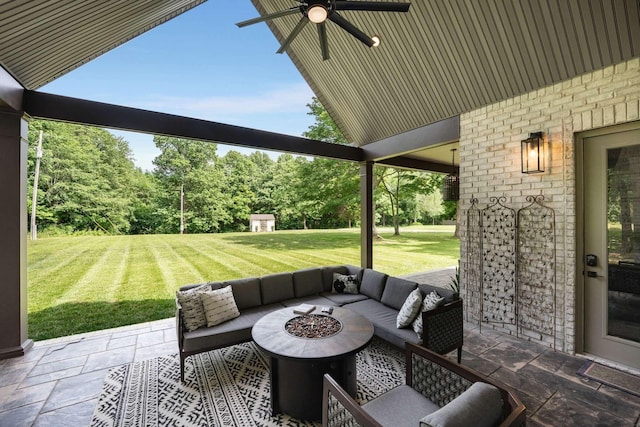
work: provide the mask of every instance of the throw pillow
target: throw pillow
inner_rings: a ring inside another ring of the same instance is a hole
[[[211,290],[211,286],[207,284],[183,291],[176,291],[176,297],[182,309],[183,322],[188,331],[193,331],[201,327],[206,326],[207,322],[200,297],[200,294]]]
[[[410,325],[414,320],[416,316],[420,311],[422,303],[422,295],[420,289],[417,288],[409,294],[399,311],[397,316],[396,325],[398,329],[406,327]]]
[[[415,318],[412,325],[413,329],[417,334],[420,340],[422,339],[423,331],[422,312],[432,310],[438,307],[444,302],[444,298],[440,297],[436,291],[432,291],[432,292],[426,295],[422,303],[420,312]]]
[[[487,427],[494,426],[501,419],[502,413],[502,398],[499,390],[495,386],[482,382],[475,382],[469,388],[447,404],[438,410],[427,415],[420,420],[419,427]]]
[[[211,327],[219,324],[225,321],[238,317],[240,314],[234,299],[231,286],[227,286],[220,289],[200,294],[207,322],[207,326]]]
[[[358,294],[358,280],[357,275],[345,275],[337,273],[333,273],[333,285],[332,289],[333,293]]]

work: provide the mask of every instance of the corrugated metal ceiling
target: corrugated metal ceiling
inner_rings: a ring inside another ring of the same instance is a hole
[[[346,11],[340,13],[367,34],[380,36],[383,42],[379,48],[368,48],[331,22],[327,24],[331,60],[322,62],[317,32],[313,25],[307,25],[294,41],[287,52],[349,141],[361,146],[376,141],[591,71],[640,56],[640,0],[412,0],[409,13]],[[298,14],[272,20],[268,25],[281,42],[300,19]],[[296,0],[251,0],[262,15],[296,5]]]
[[[0,2],[0,64],[14,76],[26,89],[36,89],[106,52],[166,21],[200,4],[206,0],[13,0]]]

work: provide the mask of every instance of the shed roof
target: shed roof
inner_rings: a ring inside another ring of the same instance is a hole
[[[251,221],[256,220],[275,220],[275,216],[272,214],[252,214],[251,213],[250,218]]]

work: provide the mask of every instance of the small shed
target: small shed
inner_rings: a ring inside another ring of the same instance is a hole
[[[250,228],[252,232],[270,232],[275,231],[275,216],[272,214],[250,214]]]

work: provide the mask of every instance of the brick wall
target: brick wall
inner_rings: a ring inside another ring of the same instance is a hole
[[[467,310],[470,321],[477,321],[473,313],[480,310],[473,295],[467,295],[467,282],[472,283],[473,260],[469,257],[467,245],[467,213],[473,197],[477,199],[477,208],[482,209],[490,205],[492,197],[503,197],[504,204],[516,211],[528,205],[525,197],[543,195],[543,204],[555,211],[555,276],[556,280],[555,317],[555,334],[547,334],[525,329],[518,330],[513,323],[483,323],[481,327],[492,327],[533,340],[569,353],[575,352],[576,225],[575,133],[592,129],[640,120],[640,59],[636,59],[587,74],[461,115],[460,158],[461,277],[463,297],[475,305]],[[544,131],[547,157],[545,172],[537,174],[521,174],[520,141],[533,132]]]

